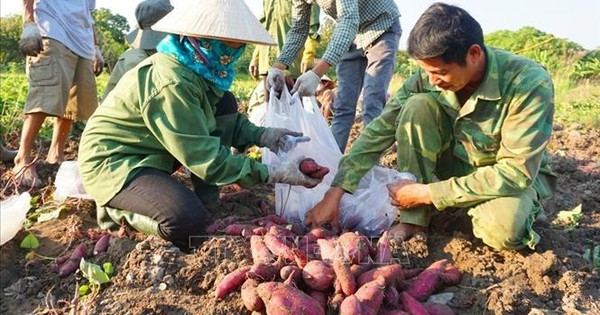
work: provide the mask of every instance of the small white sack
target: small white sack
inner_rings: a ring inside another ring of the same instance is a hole
[[[11,196],[5,200],[0,202],[0,245],[2,245],[14,238],[15,236],[21,228],[26,217],[27,212],[30,208],[31,196],[27,191],[19,195],[15,195]]]
[[[85,192],[79,172],[77,161],[64,161],[61,165],[57,173],[54,184],[55,188],[54,199],[59,200],[63,200],[69,197],[85,199],[93,199]]]
[[[390,227],[397,217],[397,210],[395,206],[391,205],[391,198],[388,193],[387,184],[394,183],[406,179],[415,181],[416,179],[414,175],[379,166],[375,166],[365,174],[361,180],[354,194],[345,193],[340,203],[340,228],[346,230],[359,231],[368,236],[378,236]]]
[[[278,156],[264,147],[262,151],[262,162],[268,165],[278,163],[282,160],[294,159],[299,156],[312,157],[319,165],[328,167],[330,171],[319,185],[311,189],[300,186],[292,186],[285,184],[275,184],[275,206],[277,214],[283,217],[289,222],[303,223],[307,210],[312,209],[323,197],[325,193],[329,188],[334,176],[337,171],[337,167],[342,155],[328,125],[321,113],[314,97],[305,97],[301,100],[297,93],[292,97],[285,87],[279,100],[271,90],[265,118],[265,127],[271,127],[286,128],[293,131],[302,132],[304,136],[310,137],[311,141],[298,143],[297,147],[286,153],[281,152]]]

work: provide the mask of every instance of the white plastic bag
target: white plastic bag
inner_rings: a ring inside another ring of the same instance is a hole
[[[387,184],[397,182],[403,179],[416,180],[414,175],[379,166],[375,166],[365,174],[359,183],[357,190],[354,194],[344,194],[340,204],[340,228],[346,230],[359,231],[368,236],[377,236],[390,227],[397,217],[397,210],[395,206],[391,205],[391,198],[388,193]]]
[[[30,208],[31,196],[27,191],[19,195],[14,195],[1,202],[0,203],[0,246],[11,240],[18,232],[21,228],[27,213]]]
[[[328,167],[330,172],[319,185],[311,189],[300,186],[292,186],[285,184],[275,184],[275,202],[276,212],[290,222],[303,223],[306,212],[314,207],[323,197],[325,193],[329,188],[337,169],[338,163],[342,155],[330,130],[318,107],[315,97],[306,97],[301,100],[297,93],[292,97],[285,87],[280,98],[275,97],[275,92],[271,91],[265,119],[265,127],[273,127],[286,128],[290,130],[302,132],[306,136],[310,137],[311,141],[298,143],[296,147],[287,153],[282,153],[278,156],[263,147],[262,154],[262,162],[266,164],[278,163],[283,159],[287,160],[302,156],[313,158],[319,165]]]
[[[77,161],[66,161],[61,163],[61,165],[57,173],[54,184],[55,188],[54,199],[59,200],[63,200],[69,197],[85,199],[92,199],[85,191],[79,173]]]

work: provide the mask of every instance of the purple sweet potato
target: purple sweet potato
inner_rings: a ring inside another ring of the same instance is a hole
[[[377,314],[379,315],[412,315],[402,310],[387,310],[379,313]]]
[[[267,247],[275,256],[283,258],[292,262],[295,258],[291,248],[288,246],[287,241],[283,241],[277,236],[269,232],[264,237],[264,242]]]
[[[380,238],[377,243],[377,249],[375,261],[378,264],[389,264],[393,258],[389,242],[388,232],[386,231],[385,231]]]
[[[328,309],[327,308],[328,298],[326,293],[321,291],[313,290],[309,290],[308,295],[316,301],[319,306],[324,310]]]
[[[405,310],[412,315],[430,315],[430,314],[421,302],[420,302],[408,293],[403,291],[400,295],[401,300]]]
[[[355,279],[357,279],[364,273],[370,270],[373,266],[373,264],[371,260],[368,261],[363,263],[351,265],[350,269]]]
[[[256,280],[260,282],[273,281],[278,274],[279,274],[279,270],[277,269],[275,265],[271,264],[263,263],[257,263],[259,264],[254,264],[246,274],[248,278]]]
[[[254,264],[263,263],[270,263],[275,260],[273,255],[264,242],[264,237],[256,235],[252,235],[250,238],[250,247],[253,260]]]
[[[399,264],[393,264],[376,268],[363,273],[358,277],[357,282],[358,286],[363,286],[363,285],[376,279],[381,276],[385,279],[386,285],[391,286],[397,286],[404,278],[403,274],[403,270]]]
[[[405,279],[410,279],[417,276],[419,274],[424,270],[426,269],[424,268],[414,268],[412,269],[403,269]]]
[[[235,270],[224,277],[216,287],[215,295],[217,299],[221,300],[227,295],[234,290],[238,288],[246,281],[247,277],[247,273],[250,269],[249,265],[244,267],[241,267]]]
[[[454,315],[456,314],[448,305],[437,303],[424,303],[423,305],[430,315]]]
[[[360,235],[356,233],[350,232],[346,232],[341,235],[337,240],[337,244],[341,245],[344,251],[344,255],[347,261],[348,261],[352,264],[357,264],[366,261],[369,257],[369,246],[370,244],[367,238]]]
[[[294,315],[305,314],[324,315],[325,313],[324,309],[314,299],[295,287],[283,283],[273,282],[261,283],[257,288],[258,294],[266,305],[266,313],[270,315]]]
[[[343,251],[342,247],[338,245],[336,248],[333,259],[333,268],[336,277],[336,281],[338,281],[342,291],[346,296],[351,295],[355,293],[357,288],[356,281],[354,276],[351,271],[349,263],[344,259]]]
[[[97,254],[106,252],[109,246],[110,236],[111,235],[107,233],[102,235],[96,243],[93,251],[93,255],[97,255]]]
[[[461,276],[460,272],[453,264],[449,263],[445,266],[445,267],[443,272],[440,274],[440,278],[443,283],[450,286],[454,285],[458,285],[460,282],[460,276]]]
[[[84,243],[82,243],[75,248],[71,253],[69,259],[60,266],[58,276],[62,278],[66,277],[70,275],[76,271],[79,267],[80,262],[83,257],[85,257],[87,249]]]
[[[231,224],[227,226],[226,226],[224,230],[223,231],[226,235],[239,236],[248,236],[253,235],[253,230],[257,227],[253,225],[243,224]]]
[[[395,286],[387,286],[384,292],[384,305],[385,305],[390,308],[393,309],[397,308],[399,304],[399,300],[400,296],[398,291]]]
[[[317,242],[322,260],[326,262],[333,262],[333,255],[335,251],[336,243],[337,242],[333,239],[318,239]]]
[[[382,276],[360,287],[355,294],[347,297],[342,303],[340,307],[340,315],[345,314],[377,314],[380,308],[384,298],[385,280]]]
[[[264,309],[264,304],[262,300],[258,295],[257,290],[257,286],[260,284],[256,280],[252,279],[247,279],[243,284],[241,290],[241,297],[244,304],[246,308],[250,311],[260,311]]]
[[[309,260],[307,255],[306,252],[298,248],[293,248],[292,250],[295,260],[296,263],[298,267],[303,268],[307,264]]]
[[[315,290],[321,291],[325,291],[332,287],[334,281],[335,275],[333,268],[329,265],[322,261],[314,260],[307,263],[307,265],[303,268],[302,273],[302,278],[305,284],[309,287]]]
[[[428,267],[417,276],[413,281],[407,291],[411,296],[420,301],[424,301],[436,290],[438,285],[440,281],[440,276],[444,271],[445,266],[448,260],[444,259],[435,262]]]
[[[340,306],[346,296],[343,292],[341,288],[341,285],[339,281],[335,280],[334,283],[334,291],[333,295],[330,300],[329,303],[332,309],[337,310]]]

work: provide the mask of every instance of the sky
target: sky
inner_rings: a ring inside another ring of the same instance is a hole
[[[552,34],[557,37],[571,40],[587,49],[593,49],[600,48],[600,0],[504,0],[500,1],[490,0],[451,0],[445,2],[460,6],[469,12],[481,25],[485,34],[500,30],[508,30],[515,31],[525,26],[532,26],[541,31]],[[412,0],[400,1],[396,0],[402,16],[400,20],[403,30],[403,34],[401,38],[400,49],[405,49],[407,37],[420,14],[435,1],[421,0]],[[96,0],[98,8],[104,7],[110,9],[113,14],[125,15],[133,29],[135,25],[135,17],[134,13],[138,0]],[[20,0],[0,0],[0,15],[21,14],[22,8]],[[244,0],[257,16],[262,6],[262,0]],[[170,0],[173,5],[192,0]]]

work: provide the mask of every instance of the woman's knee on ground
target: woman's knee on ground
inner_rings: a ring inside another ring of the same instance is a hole
[[[202,203],[199,201],[187,206],[181,206],[173,211],[163,220],[159,224],[159,229],[162,237],[176,244],[189,244],[191,239],[204,237],[205,229],[208,225],[209,217],[208,213]]]

